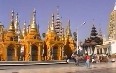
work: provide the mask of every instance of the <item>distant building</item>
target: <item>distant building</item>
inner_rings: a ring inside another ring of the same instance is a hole
[[[46,33],[45,34],[45,38],[43,39],[41,39],[39,28],[39,25],[37,25],[36,18],[36,10],[34,9],[30,24],[26,27],[26,22],[25,22],[22,30],[20,27],[20,22],[19,24],[18,14],[16,14],[16,18],[14,11],[12,11],[12,15],[10,25],[9,23],[9,28],[7,29],[4,28],[4,24],[3,26],[1,22],[0,25],[0,60],[9,61],[20,61],[18,60],[25,61],[34,61],[51,60],[62,60],[66,57],[70,57],[72,53],[75,49],[75,43],[73,38],[72,37],[70,26],[70,21],[69,19],[68,26],[64,29],[66,29],[65,32],[61,24],[59,13],[57,13],[57,17],[55,19],[55,15],[53,13],[51,20],[48,25],[48,29]],[[45,30],[44,28],[43,30]]]
[[[96,45],[102,45],[103,43],[103,39],[102,34],[100,29],[99,34],[98,33],[95,26],[93,25],[90,35],[90,37],[86,39],[85,40],[82,46],[83,46],[83,48],[84,52],[89,54],[90,55],[94,54],[99,53],[99,49],[96,49]]]
[[[116,47],[115,49],[116,45],[116,3],[115,1],[115,5],[113,10],[110,15],[108,29],[108,40],[106,41],[108,45],[109,43],[109,49],[107,51],[111,54],[115,54],[116,52]]]
[[[110,15],[109,19],[108,30],[108,39],[116,40],[116,2],[113,10]]]
[[[97,54],[110,54],[111,55],[116,53],[116,47],[115,49],[116,43],[116,2],[113,10],[110,15],[109,19],[108,28],[108,39],[105,38],[107,37],[104,38],[103,43],[102,45],[96,45],[96,49],[100,52]]]

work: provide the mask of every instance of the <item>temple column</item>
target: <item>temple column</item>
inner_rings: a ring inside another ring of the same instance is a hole
[[[95,54],[97,54],[97,48],[95,46],[94,53]]]
[[[42,44],[42,50],[41,48],[42,52],[41,58],[42,56],[41,60],[45,60],[45,59],[44,55],[45,51],[43,47],[43,46]]]
[[[51,60],[54,60],[53,55],[54,57],[53,52],[54,49],[53,48],[53,45],[50,50],[50,56]]]
[[[17,53],[17,48],[14,48],[14,61],[17,61],[18,60]]]
[[[62,59],[64,59],[64,45],[62,48]]]
[[[106,53],[107,49],[108,48],[104,48],[104,54],[108,54]]]
[[[26,50],[25,54],[26,52],[25,57],[25,61],[29,61],[31,56],[30,53],[30,46],[28,42],[26,49]]]
[[[62,47],[61,46],[57,49],[59,49],[58,53],[60,54],[58,55],[59,57],[58,61],[59,60],[63,59],[62,58]]]
[[[108,48],[106,48],[106,52],[108,55]]]
[[[51,55],[51,51],[50,46],[48,46],[47,53],[47,60],[50,60]]]
[[[102,54],[102,48],[99,49],[100,54]]]
[[[6,48],[6,49],[3,50],[3,60],[6,61],[7,61],[7,48],[6,47],[5,44],[3,48]]]
[[[41,45],[39,45],[38,48],[38,61],[41,61]]]
[[[102,48],[102,54],[106,53],[104,52],[104,48]]]

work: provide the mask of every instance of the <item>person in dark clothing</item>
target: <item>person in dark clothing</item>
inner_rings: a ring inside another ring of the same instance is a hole
[[[80,58],[77,54],[75,57],[76,63],[75,61],[75,65],[78,65],[79,67],[79,62]]]
[[[75,56],[77,55],[73,54],[72,54],[71,59],[73,59],[76,64],[76,62]]]

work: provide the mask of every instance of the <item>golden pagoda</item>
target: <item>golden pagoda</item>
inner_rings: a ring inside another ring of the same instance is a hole
[[[62,23],[61,23],[59,14],[58,12],[55,19],[55,15],[53,13],[52,16],[51,21],[49,21],[47,32],[45,34],[45,38],[42,39],[40,35],[39,26],[36,21],[36,11],[34,8],[32,15],[31,21],[29,25],[26,25],[26,21],[24,22],[23,29],[20,28],[18,14],[17,12],[16,16],[15,18],[15,13],[13,10],[11,16],[11,20],[10,24],[9,29],[6,30],[0,21],[0,61],[38,61],[55,60],[63,60],[67,57],[70,57],[73,52],[76,48],[75,47],[75,42],[72,36],[70,26],[70,20],[69,20],[66,28],[63,28]]]

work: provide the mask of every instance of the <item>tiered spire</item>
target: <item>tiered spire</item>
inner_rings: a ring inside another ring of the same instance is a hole
[[[11,13],[12,17],[11,15],[11,21],[9,29],[9,31],[15,31],[14,20],[14,11],[12,9],[12,15]]]
[[[57,6],[57,11],[56,20],[55,29],[57,34],[60,35],[61,33],[61,24],[59,12],[59,6]]]
[[[93,25],[90,36],[91,38],[95,38],[98,34],[94,25]]]
[[[33,12],[32,23],[31,21],[30,29],[36,29],[37,30],[36,17],[36,10],[34,8]]]
[[[19,23],[18,12],[16,15],[15,25],[14,23],[16,35],[18,36],[18,40],[19,42],[21,38],[22,40],[22,32],[20,28]]]

